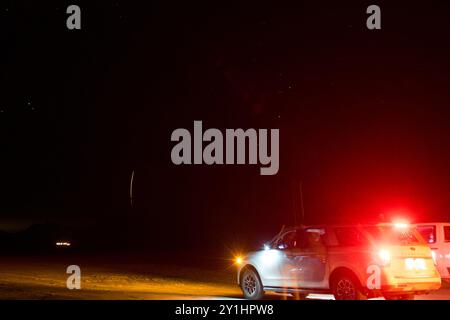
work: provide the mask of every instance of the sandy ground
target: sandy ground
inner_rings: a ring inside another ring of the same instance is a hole
[[[166,265],[147,263],[119,263],[97,257],[97,259],[47,258],[19,258],[2,258],[0,265],[0,299],[144,299],[240,299],[241,295],[239,288],[235,285],[234,272],[232,267],[220,269],[201,269],[176,265]],[[66,269],[69,264],[78,264],[81,269],[81,290],[69,290],[66,286],[67,276]],[[418,299],[429,299],[450,300],[450,288],[447,284],[440,290],[429,295],[416,297]],[[332,299],[332,295],[310,295],[309,299]],[[290,297],[283,295],[269,294],[268,299],[285,299]]]
[[[146,263],[117,263],[100,259],[75,259],[7,258],[0,262],[0,299],[188,299],[224,297],[236,298],[240,296],[239,288],[234,285],[234,275],[233,270],[213,271],[173,265],[165,265]],[[69,290],[66,286],[68,275],[65,268],[72,264],[78,264],[81,269],[81,290]]]

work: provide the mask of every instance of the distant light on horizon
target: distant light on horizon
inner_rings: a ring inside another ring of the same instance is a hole
[[[56,246],[60,247],[64,246],[69,247],[67,246],[71,246],[71,243],[69,242],[56,242]]]

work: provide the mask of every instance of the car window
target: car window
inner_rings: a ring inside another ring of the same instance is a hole
[[[450,226],[444,226],[444,238],[446,242],[450,242]]]
[[[291,231],[286,233],[276,242],[275,246],[277,249],[281,249],[281,250],[294,248],[298,246],[298,242],[299,242],[297,231]]]
[[[436,242],[436,227],[433,225],[419,225],[421,226],[417,226],[416,228],[423,238],[424,238],[427,243],[431,244]]]
[[[309,249],[314,249],[321,248],[325,246],[324,237],[325,234],[323,229],[305,229],[307,230],[302,230],[299,234],[299,244],[298,242],[299,247]]]
[[[368,242],[367,238],[356,228],[354,227],[340,227],[338,228],[334,228],[334,231],[339,245],[342,246],[362,246],[367,244]]]
[[[423,243],[420,236],[417,232],[415,228],[410,228],[400,229],[393,226],[369,226],[364,228],[375,240],[381,242],[385,242],[393,244],[404,245],[413,245]]]

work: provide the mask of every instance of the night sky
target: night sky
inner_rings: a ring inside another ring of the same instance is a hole
[[[345,1],[296,1],[295,6],[255,3],[148,1],[147,5],[122,1],[15,1],[2,1],[0,8],[1,62],[0,119],[1,140],[0,175],[0,226],[6,228],[28,221],[63,223],[77,225],[96,224],[99,236],[119,232],[131,242],[140,242],[153,246],[180,244],[191,249],[207,244],[221,248],[234,243],[257,243],[276,233],[283,224],[292,224],[300,210],[299,184],[302,180],[306,223],[361,222],[378,219],[380,212],[388,216],[405,216],[414,221],[450,220],[450,3],[446,1]],[[192,132],[194,120],[202,120],[204,128],[280,128],[280,170],[276,176],[260,176],[259,165],[209,166],[175,166],[170,159],[172,130],[185,127]],[[66,7],[71,4],[80,5],[82,12],[82,30],[66,29]],[[382,30],[366,29],[366,8],[371,4],[380,5],[382,14]],[[135,170],[133,208],[129,198],[130,174]]]

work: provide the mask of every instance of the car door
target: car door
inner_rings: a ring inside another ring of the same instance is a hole
[[[261,264],[264,265],[264,276],[267,280],[268,286],[283,288],[288,287],[295,287],[295,284],[290,281],[292,277],[286,268],[288,265],[289,261],[288,257],[290,256],[291,252],[297,245],[298,237],[297,230],[289,230],[281,235],[272,245],[270,249],[262,251],[259,259]]]
[[[322,288],[326,287],[326,278],[328,267],[327,252],[323,237],[325,232],[324,229],[317,229],[311,228],[307,229],[298,230],[296,235],[297,237],[294,245],[284,250],[283,261],[281,264],[281,272],[283,279],[284,286],[295,288]]]
[[[285,277],[282,273],[283,268],[282,267],[285,262],[286,252],[291,248],[295,246],[296,240],[296,230],[289,230],[280,235],[270,246],[256,253],[254,257],[254,261],[257,267],[265,287],[277,287],[281,288],[286,286]]]

